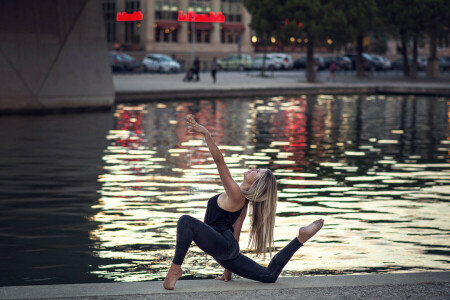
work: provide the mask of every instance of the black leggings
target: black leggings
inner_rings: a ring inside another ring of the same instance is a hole
[[[177,238],[175,254],[173,261],[174,264],[181,265],[193,240],[198,247],[208,254],[212,256],[219,264],[233,273],[246,278],[267,283],[272,283],[276,281],[284,267],[293,255],[302,245],[296,237],[279,252],[273,257],[268,267],[263,267],[254,261],[240,253],[239,245],[230,230],[223,232],[219,232],[202,222],[188,215],[184,215],[180,217],[177,226]]]

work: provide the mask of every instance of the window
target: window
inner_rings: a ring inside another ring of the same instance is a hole
[[[128,43],[139,43],[140,41],[140,30],[139,30],[141,25],[140,22],[136,22],[135,21],[131,22],[124,22],[125,24],[125,42]],[[126,0],[125,5],[125,11],[128,13],[132,13],[135,11],[140,11],[140,0]]]
[[[207,13],[211,12],[211,1],[209,0],[189,0],[188,3],[188,11],[192,11],[198,13]]]
[[[179,5],[178,4],[178,0],[156,0],[155,3],[155,19],[158,20],[177,20],[178,16]]]
[[[107,42],[112,43],[116,42],[116,5],[115,0],[103,0],[102,3],[102,9],[104,18],[106,33]]]
[[[196,39],[195,42],[198,43],[210,43],[210,30],[206,30],[196,29],[195,32],[196,37],[194,38]],[[188,32],[189,42],[192,42],[192,32],[190,28]]]
[[[240,22],[242,21],[242,17],[241,10],[242,0],[221,0],[221,12],[224,14],[225,18],[225,22]]]
[[[221,43],[235,44],[238,43],[239,36],[241,35],[241,31],[225,30],[222,29],[221,32]]]
[[[449,48],[450,42],[450,35],[444,35],[440,37],[439,36],[437,43],[437,47],[440,49],[444,49]]]
[[[177,42],[178,40],[178,29],[173,27],[171,28],[167,28],[155,27],[155,41],[158,42]]]

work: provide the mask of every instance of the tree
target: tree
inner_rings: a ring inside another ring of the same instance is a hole
[[[404,63],[404,76],[409,76],[414,79],[417,79],[418,58],[418,41],[421,35],[428,33],[430,40],[430,59],[436,67],[437,62],[436,51],[436,39],[438,35],[443,33],[449,26],[450,12],[450,5],[448,0],[378,0],[379,6],[384,8],[380,14],[384,21],[390,24],[391,28],[399,34],[401,41],[402,54]],[[412,38],[413,49],[412,50],[412,65],[410,69],[408,60],[407,45],[410,38]]]
[[[263,59],[262,76],[264,76],[266,53],[266,48],[271,42],[271,37],[275,36],[276,38],[278,32],[282,26],[283,22],[284,6],[286,0],[275,1],[269,0],[244,0],[243,4],[252,17],[251,22],[249,25],[256,33],[259,43],[263,47],[264,55]]]
[[[285,29],[293,30],[296,26],[298,31],[305,37],[305,41],[307,45],[307,82],[315,82],[314,53],[314,47],[320,43],[328,39],[339,41],[345,39],[346,34],[345,30],[347,23],[343,11],[345,8],[340,1],[314,0],[287,0],[285,7],[285,15],[288,20],[291,27],[285,27]]]
[[[425,31],[429,35],[430,52],[427,65],[427,77],[434,78],[439,77],[439,61],[437,57],[437,39],[441,37],[450,33],[450,4],[448,0],[424,0],[427,4],[427,19],[424,25],[425,27]]]
[[[403,68],[404,76],[410,76],[409,67],[407,51],[408,33],[409,32],[408,25],[407,17],[404,11],[405,9],[403,0],[378,0],[378,6],[383,8],[383,10],[380,10],[379,16],[384,27],[394,34],[398,34],[401,42],[401,49],[403,60]]]
[[[346,6],[345,15],[348,25],[348,29],[351,33],[354,39],[356,39],[356,64],[357,76],[361,77],[363,74],[362,58],[363,48],[363,41],[364,37],[374,30],[378,22],[378,10],[376,0],[342,0],[342,3]]]

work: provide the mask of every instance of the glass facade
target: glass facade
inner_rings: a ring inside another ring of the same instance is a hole
[[[155,44],[172,43],[192,43],[195,37],[195,43],[214,45],[228,45],[237,44],[241,37],[246,27],[242,22],[243,8],[242,0],[189,0],[185,1],[177,0],[102,0],[103,13],[105,20],[107,39],[109,43],[119,43],[123,49],[136,49],[137,44],[142,48],[150,48],[149,43],[154,42]],[[178,21],[178,12],[182,9],[184,14],[192,11],[198,14],[207,14],[213,10],[213,6],[216,13],[219,11],[225,15],[225,22],[218,25],[207,22],[200,22],[185,24]],[[116,14],[123,11],[130,13],[141,11],[144,16],[144,21],[116,22]],[[141,36],[143,32],[144,27],[153,31],[148,38]],[[187,5],[181,8],[180,4]],[[151,13],[151,19],[147,16]],[[144,46],[143,41],[146,41]],[[151,22],[151,24],[144,23]]]
[[[188,5],[188,11],[192,11],[198,13],[208,13],[211,11],[212,11],[211,5],[211,1],[209,0],[189,0]]]
[[[104,17],[106,33],[106,38],[108,43],[112,43],[116,42],[116,13],[117,15],[116,6],[116,1],[114,0],[102,0],[102,8]]]
[[[125,24],[125,42],[128,43],[136,43],[134,44],[140,43],[140,31],[141,23],[132,21],[133,22],[124,22]],[[136,11],[140,11],[141,10],[140,6],[141,2],[140,0],[126,0],[125,3],[125,11],[128,13],[132,13]]]
[[[158,20],[177,20],[178,16],[179,5],[178,0],[156,0],[155,3],[155,19]]]
[[[241,5],[242,7],[242,0],[221,0],[221,12],[224,14],[226,23],[227,22],[241,22],[242,20]]]

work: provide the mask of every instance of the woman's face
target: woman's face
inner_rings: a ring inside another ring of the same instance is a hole
[[[246,181],[252,184],[261,176],[268,170],[266,169],[259,169],[251,168],[251,169],[245,172],[244,173],[244,181]]]

